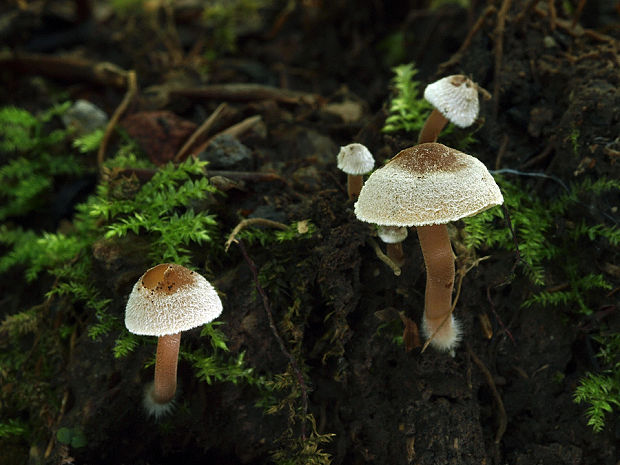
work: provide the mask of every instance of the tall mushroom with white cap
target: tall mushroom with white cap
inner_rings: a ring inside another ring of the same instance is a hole
[[[476,119],[479,112],[479,86],[464,75],[451,75],[428,85],[424,92],[424,98],[435,107],[427,119],[419,135],[418,143],[435,142],[445,125],[450,122],[462,128],[472,125]]]
[[[349,199],[356,199],[358,196],[363,184],[363,175],[369,173],[374,167],[375,160],[368,148],[359,143],[354,143],[341,147],[337,157],[337,167],[347,174],[347,188]]]
[[[218,317],[222,311],[222,303],[215,289],[203,276],[180,265],[164,263],[147,270],[134,286],[127,303],[125,317],[125,325],[130,332],[140,335],[158,336],[154,382],[145,393],[144,405],[149,413],[158,416],[167,412],[172,406],[172,400],[176,391],[176,376],[181,332],[207,323]]]
[[[448,234],[447,223],[476,214],[489,208],[503,203],[503,197],[496,183],[484,165],[475,158],[438,143],[425,143],[402,150],[383,167],[373,172],[366,182],[354,207],[357,218],[363,221],[390,226],[416,226],[417,231],[426,266],[427,276],[424,313],[422,328],[428,338],[434,334],[430,344],[441,350],[452,350],[460,340],[459,328],[454,318],[450,316],[455,273],[454,256]]]

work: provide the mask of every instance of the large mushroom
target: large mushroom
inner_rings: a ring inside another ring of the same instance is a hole
[[[145,392],[144,404],[148,413],[157,417],[168,412],[171,408],[176,389],[177,367],[181,332],[207,323],[218,317],[222,311],[222,303],[215,289],[203,276],[180,265],[164,263],[147,270],[134,286],[127,303],[125,317],[125,324],[128,330],[134,334],[154,336],[158,336],[154,381]]]
[[[476,119],[479,112],[479,86],[464,75],[451,75],[430,84],[425,88],[424,97],[434,108],[425,123],[419,135],[418,143],[435,142],[445,125],[450,122],[462,128],[472,125]]]
[[[475,158],[438,143],[426,143],[402,150],[384,166],[373,172],[366,182],[354,207],[357,218],[363,221],[390,226],[416,226],[427,272],[424,313],[422,328],[427,338],[433,336],[430,344],[441,350],[452,351],[459,340],[459,328],[454,317],[450,317],[455,273],[454,257],[448,233],[447,223],[476,214],[489,208],[503,203],[503,197],[496,183],[484,165]]]

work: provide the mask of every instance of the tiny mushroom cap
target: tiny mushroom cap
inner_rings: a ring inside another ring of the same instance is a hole
[[[406,227],[396,226],[389,226],[383,225],[378,227],[377,232],[378,236],[384,243],[388,244],[392,244],[399,243],[405,240],[408,235],[408,231]]]
[[[347,174],[354,175],[362,175],[370,172],[374,168],[375,160],[368,148],[359,143],[354,143],[341,147],[337,157],[337,167]]]
[[[464,128],[473,124],[479,112],[479,107],[478,86],[464,75],[452,75],[441,79],[428,85],[425,89],[424,94],[424,98],[429,102],[446,118],[458,127]]]
[[[384,166],[374,171],[364,185],[354,206],[356,216],[360,220],[380,225],[403,226],[422,226],[448,223],[465,217],[472,216],[489,208],[503,203],[503,197],[499,188],[483,163],[473,157],[439,143],[424,143],[402,150]]]
[[[213,287],[203,276],[180,265],[165,263],[156,266],[146,271],[134,286],[126,305],[125,323],[128,330],[134,334],[156,336],[162,336],[174,334],[208,323],[218,317],[222,311],[222,303],[217,293]]]

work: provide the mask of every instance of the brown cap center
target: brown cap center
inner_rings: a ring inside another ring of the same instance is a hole
[[[145,273],[142,278],[142,285],[146,288],[152,291],[162,292],[166,294],[173,294],[180,288],[193,282],[193,272],[182,266],[171,264],[161,264],[152,268]]]
[[[408,171],[414,174],[424,175],[430,172],[452,172],[457,171],[465,166],[464,162],[456,156],[458,152],[443,145],[438,143],[424,143],[403,150],[391,159],[390,163],[399,166]]]

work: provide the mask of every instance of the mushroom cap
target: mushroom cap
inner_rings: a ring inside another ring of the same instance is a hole
[[[384,243],[389,244],[399,243],[405,240],[408,235],[408,231],[406,227],[396,226],[390,226],[382,225],[378,227],[377,233],[379,237]]]
[[[458,127],[464,128],[473,124],[479,112],[479,101],[477,85],[465,76],[461,75],[448,76],[428,85],[425,89],[424,94],[424,98],[428,101],[446,118]]]
[[[379,225],[400,226],[423,226],[437,224],[443,224],[476,214],[489,208],[503,203],[503,197],[499,188],[483,163],[473,157],[439,143],[424,143],[402,150],[384,166],[374,171],[366,181],[354,206],[354,210],[358,219]]]
[[[370,151],[363,144],[357,143],[352,143],[345,146],[341,147],[337,157],[337,167],[346,173],[352,175],[363,175],[373,170],[375,161]]]
[[[134,286],[127,303],[125,317],[125,325],[130,332],[141,335],[160,336],[178,333],[212,321],[222,313],[222,303],[217,293],[213,287],[203,276],[180,265],[165,263],[156,266],[146,271]]]

